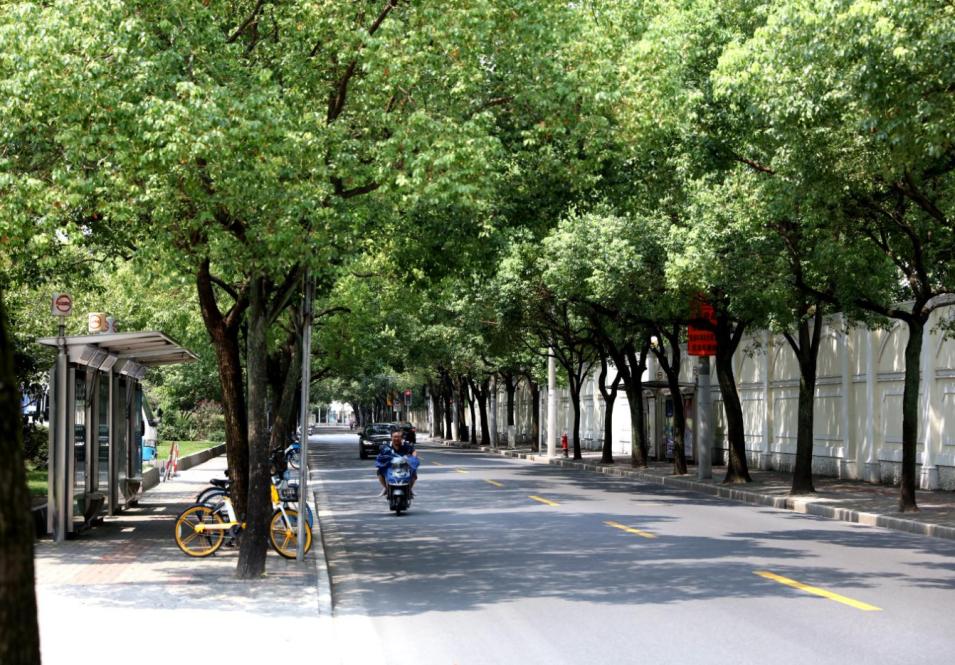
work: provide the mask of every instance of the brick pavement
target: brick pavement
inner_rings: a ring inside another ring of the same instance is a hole
[[[168,662],[177,652],[160,649],[156,639],[195,634],[197,638],[210,640],[233,635],[244,639],[228,640],[196,650],[246,662],[253,658],[274,658],[279,648],[290,655],[304,655],[315,651],[304,636],[316,629],[318,617],[317,575],[313,549],[304,564],[286,560],[269,550],[266,579],[249,582],[234,579],[238,550],[224,547],[214,556],[197,559],[182,554],[173,538],[174,519],[212,477],[221,476],[226,463],[221,456],[147,492],[139,505],[64,543],[38,542],[35,550],[37,592],[44,665],[73,664],[85,651],[91,659],[111,663],[133,658],[140,664]],[[261,640],[243,638],[265,631]],[[221,626],[224,631],[207,631],[212,626]],[[189,631],[194,625],[204,630]]]

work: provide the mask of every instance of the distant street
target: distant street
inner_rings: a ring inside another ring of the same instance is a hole
[[[416,499],[409,513],[396,519],[378,493],[373,460],[359,461],[356,434],[312,436],[310,458],[324,526],[333,584],[335,641],[343,663],[445,664],[472,665],[586,663],[815,664],[895,664],[910,660],[917,649],[920,663],[947,663],[955,652],[955,543],[717,500],[549,466],[467,452],[418,446],[422,461]]]

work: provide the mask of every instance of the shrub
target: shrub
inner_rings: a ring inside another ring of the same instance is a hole
[[[32,462],[35,466],[46,465],[48,458],[48,442],[49,432],[48,428],[34,424],[31,424],[24,427],[24,456],[26,460]]]

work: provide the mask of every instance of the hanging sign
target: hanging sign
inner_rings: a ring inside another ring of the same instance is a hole
[[[717,341],[714,331],[692,325],[688,325],[688,338],[687,353],[691,356],[715,356],[717,348]],[[708,320],[712,325],[716,326],[715,309],[701,297],[694,301],[692,318]]]

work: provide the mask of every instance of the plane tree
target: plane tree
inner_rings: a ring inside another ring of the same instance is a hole
[[[752,116],[763,151],[759,156],[763,165],[799,181],[799,193],[825,208],[830,237],[838,237],[858,260],[849,275],[856,280],[854,288],[836,299],[818,284],[808,284],[812,296],[836,304],[850,302],[876,316],[899,320],[907,332],[902,418],[901,511],[918,510],[915,497],[920,358],[928,319],[937,308],[950,304],[953,288],[955,148],[952,138],[953,99],[951,91],[955,75],[950,37],[955,17],[948,3],[911,1],[891,3],[841,2],[822,4],[795,0],[777,4],[767,14],[766,26],[725,55],[721,80],[730,100]]]

